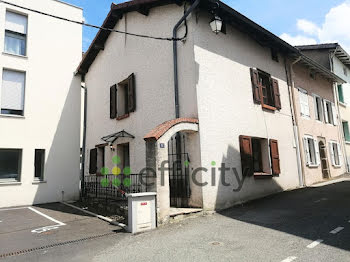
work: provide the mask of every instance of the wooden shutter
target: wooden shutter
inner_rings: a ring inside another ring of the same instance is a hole
[[[270,147],[271,161],[272,171],[273,175],[279,175],[280,173],[280,162],[278,146],[278,141],[276,140],[270,139]]]
[[[320,164],[320,156],[319,147],[317,139],[314,139],[315,154],[316,160],[316,165],[319,166]]]
[[[254,169],[253,154],[251,137],[245,136],[241,136],[239,137],[240,143],[240,152],[241,158],[242,172],[242,176],[252,176],[254,173]]]
[[[136,102],[135,85],[135,78],[134,74],[131,74],[128,78],[128,111],[130,112],[134,112],[136,108]]]
[[[333,121],[333,125],[338,125],[338,115],[337,110],[334,103],[331,103],[332,107]]]
[[[333,147],[333,142],[329,142],[329,151],[331,158],[331,162],[334,167],[335,165],[335,157]]]
[[[329,119],[328,111],[327,107],[327,103],[326,100],[323,100],[324,110],[324,114],[325,122],[328,123],[329,123],[330,120]]]
[[[339,158],[339,166],[342,166],[343,162],[343,157],[342,150],[340,144],[341,143],[337,143],[337,146]]]
[[[311,162],[309,151],[308,138],[306,137],[303,138],[304,145],[304,149],[305,155],[306,165],[309,166],[310,164],[310,160]]]
[[[274,99],[276,109],[280,110],[281,108],[281,104],[279,88],[278,80],[272,78],[272,84]]]
[[[97,148],[93,148],[95,149],[91,149],[90,152],[89,170],[89,173],[92,174],[96,174],[97,170]]]
[[[261,98],[259,88],[259,76],[258,71],[252,68],[250,68],[251,75],[251,79],[252,85],[253,95],[254,103],[260,104],[261,102]]]
[[[112,119],[116,118],[117,111],[116,108],[117,105],[116,104],[117,87],[116,85],[115,85],[114,85],[110,87],[110,119]]]

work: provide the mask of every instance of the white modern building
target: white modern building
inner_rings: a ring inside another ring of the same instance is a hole
[[[75,68],[81,59],[82,49],[82,26],[24,9],[26,8],[57,16],[79,21],[83,19],[82,9],[57,0],[7,0],[15,5],[0,3],[0,134],[0,207],[36,204],[75,199],[79,197],[79,167],[81,94],[79,78],[74,76]]]

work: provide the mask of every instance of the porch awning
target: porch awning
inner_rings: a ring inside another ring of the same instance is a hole
[[[123,130],[122,131],[112,134],[102,137],[101,139],[106,142],[110,144],[113,144],[117,139],[121,137],[125,137],[134,139],[135,137],[129,133]]]

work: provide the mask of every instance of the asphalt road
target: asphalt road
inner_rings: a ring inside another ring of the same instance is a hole
[[[243,206],[233,208],[217,214],[188,219],[177,223],[161,227],[156,230],[134,236],[126,233],[121,232],[103,237],[32,252],[23,255],[8,257],[4,261],[192,261],[274,261],[278,262],[299,261],[350,261],[350,180],[317,188],[308,188],[282,193],[266,198],[251,202]]]

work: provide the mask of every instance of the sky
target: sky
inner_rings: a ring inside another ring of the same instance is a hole
[[[283,39],[293,45],[339,42],[350,54],[350,0],[263,0],[224,0],[224,2],[236,10]],[[86,22],[95,25],[101,25],[109,10],[112,2],[108,0],[64,0],[67,2],[84,8],[84,17]],[[86,51],[98,30],[85,27],[83,33],[83,50]],[[119,3],[125,1],[114,1],[114,3]]]

